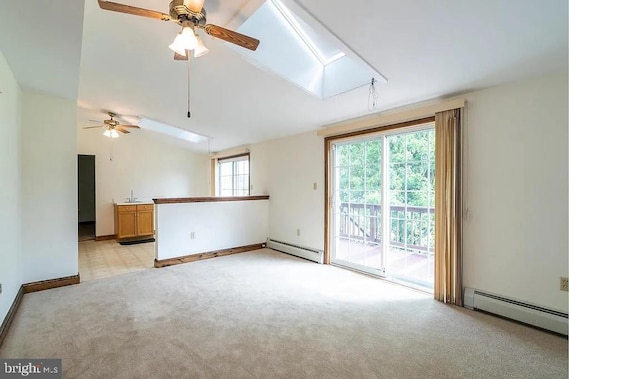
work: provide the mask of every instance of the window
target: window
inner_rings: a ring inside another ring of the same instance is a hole
[[[249,196],[249,153],[235,156],[219,159],[217,163],[217,190],[216,192],[218,196]]]

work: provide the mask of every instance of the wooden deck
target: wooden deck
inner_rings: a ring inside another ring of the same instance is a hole
[[[408,251],[395,247],[391,247],[388,256],[386,275],[392,278],[404,281],[421,286],[427,289],[432,289],[434,280],[434,261],[433,254],[424,255]],[[365,244],[361,241],[355,241],[344,238],[340,238],[336,257],[341,260],[372,268],[380,269],[382,257],[382,246],[378,244]]]

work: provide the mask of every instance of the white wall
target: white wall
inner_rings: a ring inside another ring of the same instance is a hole
[[[568,75],[552,75],[467,94],[468,150],[465,194],[471,217],[464,222],[464,262],[463,285],[501,294],[563,311],[568,311],[568,293],[559,290],[559,277],[568,275]],[[252,194],[270,194],[269,237],[323,250],[323,190],[324,160],[322,139],[311,132],[251,146],[251,179],[254,189]],[[313,181],[318,182],[318,191],[311,190]],[[296,236],[296,228],[301,228],[301,236]]]
[[[1,51],[0,52],[0,102],[0,282],[2,286],[2,293],[0,293],[0,324],[6,315],[22,283],[21,248],[21,242],[20,185],[21,181],[20,172],[21,161],[20,150],[20,105],[21,91]]]
[[[159,260],[243,246],[265,243],[268,236],[268,218],[269,200],[250,200],[248,201],[209,202],[165,204],[156,204],[156,221],[157,231],[156,258]],[[190,237],[194,232],[194,239]]]
[[[464,256],[463,285],[508,296],[568,312],[568,293],[559,290],[559,278],[568,274],[568,75],[554,75],[472,93],[467,96],[468,155],[466,159],[466,195],[470,216],[464,224]]]
[[[103,129],[78,129],[77,154],[96,155],[96,235],[114,235],[114,201],[122,201],[129,196],[132,189],[136,198],[146,200],[162,197],[209,196],[209,167],[208,155],[171,144],[171,139],[150,131],[139,129],[134,130],[129,134],[113,140],[102,135]]]
[[[22,206],[22,242],[24,283],[74,275],[78,274],[77,241],[77,185],[76,162],[76,105],[75,101],[53,96],[24,91],[22,95],[21,119],[22,131]]]
[[[317,136],[315,131],[285,138],[269,141],[251,146],[251,182],[253,186],[252,195],[268,194],[270,198],[269,213],[269,237],[274,239],[320,250],[324,249],[324,139]],[[317,183],[317,190],[313,188],[313,183]],[[296,235],[300,228],[300,236]]]

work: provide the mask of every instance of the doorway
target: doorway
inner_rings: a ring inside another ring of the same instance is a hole
[[[95,168],[95,155],[78,155],[77,161],[78,173],[78,241],[85,241],[95,239],[96,233],[96,225]]]
[[[330,191],[330,245],[331,261],[336,264],[385,278],[427,291],[432,291],[434,282],[435,166],[435,130],[432,122],[407,128],[378,133],[371,136],[365,135],[333,140],[329,145]]]
[[[96,190],[96,155],[77,155],[78,171],[78,204],[78,268],[81,282],[104,278],[140,270],[153,268],[155,253],[154,244],[122,245],[115,240],[113,235],[105,235],[103,230],[105,226],[102,206],[97,209]],[[100,235],[96,236],[97,211],[101,212]]]

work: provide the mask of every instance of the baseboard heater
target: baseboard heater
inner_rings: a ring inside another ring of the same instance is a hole
[[[271,249],[275,250],[292,255],[312,261],[318,263],[323,264],[324,260],[324,253],[323,251],[279,241],[268,238],[267,241],[267,247]]]
[[[518,321],[568,336],[568,314],[499,295],[471,288],[464,288],[464,307],[475,310],[480,310]]]

